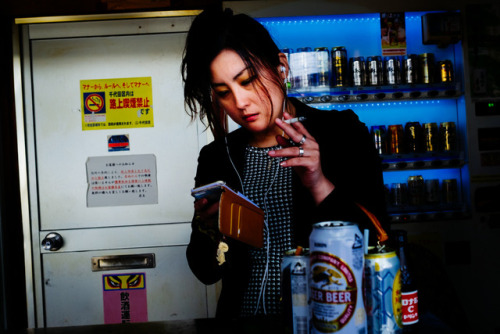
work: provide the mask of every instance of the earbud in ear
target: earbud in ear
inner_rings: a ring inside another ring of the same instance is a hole
[[[281,66],[281,69],[280,69],[283,74],[284,72],[285,74],[286,70],[285,66]]]

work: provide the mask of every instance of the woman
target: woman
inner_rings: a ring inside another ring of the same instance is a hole
[[[245,15],[234,15],[229,11],[205,11],[195,19],[188,34],[182,65],[186,104],[192,117],[206,118],[216,140],[203,148],[200,153],[195,181],[197,187],[220,179],[249,198],[265,211],[265,245],[261,250],[220,235],[217,230],[217,204],[204,199],[196,200],[191,239],[187,251],[187,259],[194,274],[205,284],[212,284],[222,279],[222,289],[217,309],[217,316],[234,318],[259,314],[280,314],[280,263],[284,251],[300,246],[307,247],[309,235],[315,222],[330,220],[344,220],[357,222],[361,229],[373,227],[355,203],[360,203],[382,219],[385,211],[384,194],[380,161],[366,127],[352,111],[321,111],[308,107],[297,100],[287,98],[285,81],[290,69],[285,55],[281,53],[267,31],[260,23]],[[242,127],[226,135],[224,127],[225,114]],[[217,262],[217,249],[227,247],[223,261]],[[305,116],[305,121],[288,124],[285,120]]]

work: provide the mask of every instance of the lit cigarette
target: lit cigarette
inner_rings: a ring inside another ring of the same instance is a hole
[[[300,117],[294,118],[286,120],[284,120],[285,123],[290,124],[301,121],[303,121],[307,118],[302,116]]]

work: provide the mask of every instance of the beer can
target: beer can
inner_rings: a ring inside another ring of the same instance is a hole
[[[404,145],[405,147],[404,140],[404,133],[403,126],[400,124],[396,125],[389,125],[389,153],[392,154],[401,154],[405,152]]]
[[[437,66],[438,71],[439,75],[438,78],[439,82],[446,83],[450,83],[454,81],[454,76],[453,65],[451,61],[449,60],[438,61]]]
[[[419,81],[419,75],[418,56],[414,54],[412,54],[404,57],[403,64],[403,76],[402,74],[403,79],[403,83],[408,84],[417,84]]]
[[[382,58],[379,56],[371,56],[373,57],[368,57],[366,63],[367,73],[368,85],[373,86],[378,86],[383,85],[384,82],[383,77],[383,65]]]
[[[286,48],[281,50],[282,53],[285,54],[286,57],[290,67],[290,71],[288,72],[288,76],[286,80],[286,84],[288,89],[289,89],[293,88],[292,81],[292,76],[291,61],[290,57],[293,52],[293,49],[289,48]]]
[[[310,237],[310,296],[311,334],[338,333],[366,333],[366,315],[364,306],[362,285],[364,261],[363,236],[355,223],[339,221],[329,221],[314,224]]]
[[[453,122],[444,122],[440,123],[439,132],[439,137],[440,147],[441,151],[446,152],[452,152],[457,151],[457,141],[456,124]]]
[[[309,275],[309,253],[307,249],[303,250],[298,256],[295,248],[285,252],[284,256],[281,263],[281,286],[283,313],[286,320],[286,326],[290,329],[290,333],[295,334],[309,334],[309,307],[308,303],[309,297],[308,281]]]
[[[310,47],[303,47],[301,48],[297,48],[296,52],[295,52],[290,55],[292,75],[293,76],[292,83],[295,89],[300,90],[307,90],[311,88],[313,84],[312,75],[313,68],[315,67],[315,62],[314,55]]]
[[[395,251],[389,249],[384,252],[378,251],[373,246],[365,256],[365,293],[368,330],[369,334],[387,334],[385,333],[398,334],[402,332],[401,282],[400,263]]]
[[[443,179],[442,182],[441,192],[442,191],[443,204],[448,205],[456,204],[458,201],[458,184],[457,179]]]
[[[365,86],[366,84],[366,73],[365,62],[364,57],[354,57],[350,59],[350,68],[352,76],[352,85],[355,86]]]
[[[386,127],[383,125],[377,125],[375,126],[371,126],[371,130],[370,130],[373,141],[376,149],[379,154],[387,154],[388,150],[387,141],[387,134]]]
[[[332,68],[332,86],[337,87],[349,86],[348,79],[348,71],[347,52],[344,46],[339,46],[337,47],[333,47],[331,52]]]
[[[385,79],[386,84],[391,85],[396,85],[401,83],[401,66],[400,59],[397,57],[386,57],[384,60],[385,75],[386,81]]]
[[[393,183],[391,184],[390,195],[390,204],[395,208],[401,209],[405,208],[408,204],[408,192],[407,183]]]
[[[419,55],[419,61],[420,73],[421,83],[427,84],[434,83],[435,81],[435,57],[433,53],[426,53]]]
[[[407,181],[408,187],[408,200],[410,206],[420,206],[424,204],[425,194],[425,187],[424,180],[422,175],[412,175],[414,176],[409,176]]]
[[[316,74],[314,74],[314,79],[315,81],[314,86],[320,88],[330,88],[330,54],[328,48],[324,47],[319,47],[314,49],[316,60]]]
[[[439,146],[439,139],[438,128],[437,123],[432,122],[430,123],[424,123],[423,125],[424,135],[425,151],[428,152],[437,152],[439,149],[438,144]]]
[[[439,179],[426,179],[425,182],[425,200],[426,204],[433,205],[439,204],[440,200]]]
[[[405,126],[405,137],[406,151],[409,153],[419,153],[423,151],[423,133],[422,128],[419,122],[408,122]]]

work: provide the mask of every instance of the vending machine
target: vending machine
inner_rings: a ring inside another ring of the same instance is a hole
[[[299,6],[298,2],[265,4],[235,3],[227,2],[226,6],[257,18],[269,31],[282,51],[287,55],[291,68],[288,84],[288,95],[319,109],[332,110],[352,109],[367,126],[382,159],[387,208],[391,229],[407,229],[411,242],[422,247],[421,260],[427,255],[444,271],[425,269],[436,286],[427,288],[422,286],[422,303],[430,302],[432,292],[453,306],[433,305],[445,311],[437,316],[452,316],[466,324],[480,324],[481,332],[489,332],[494,327],[490,319],[493,311],[484,305],[495,305],[493,300],[499,292],[481,288],[470,292],[470,273],[477,272],[490,282],[494,274],[486,255],[494,252],[490,239],[499,236],[496,229],[485,229],[485,218],[491,228],[495,210],[491,205],[499,200],[487,201],[498,187],[499,166],[498,161],[498,134],[499,118],[493,102],[482,102],[482,111],[496,116],[485,119],[477,115],[478,104],[471,94],[471,70],[466,35],[467,25],[464,9],[423,11],[371,11],[351,5],[334,5],[314,11],[314,6]],[[482,218],[477,212],[477,202],[494,213]],[[485,70],[474,73],[479,79]],[[481,154],[477,141],[486,151]],[[485,163],[479,168],[481,157]]]

